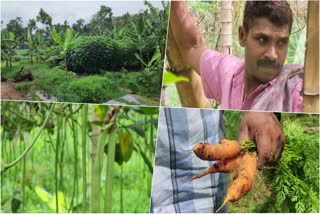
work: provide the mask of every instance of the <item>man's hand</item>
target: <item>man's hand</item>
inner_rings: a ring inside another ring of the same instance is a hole
[[[266,112],[245,112],[243,115],[238,136],[239,141],[243,140],[248,139],[255,141],[257,145],[258,157],[258,167],[271,163],[277,160],[280,156],[282,152],[285,142],[285,136],[281,126],[279,122],[274,113]]]

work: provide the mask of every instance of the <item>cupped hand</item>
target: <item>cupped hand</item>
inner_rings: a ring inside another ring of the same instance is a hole
[[[256,142],[258,154],[258,166],[261,167],[272,163],[279,159],[285,144],[285,136],[281,126],[277,118],[274,113],[268,112],[245,112],[243,115],[240,126],[240,130],[238,136],[238,141],[249,139]]]

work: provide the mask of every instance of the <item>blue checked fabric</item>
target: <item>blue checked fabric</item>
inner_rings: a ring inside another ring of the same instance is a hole
[[[223,118],[223,112],[218,110],[206,109],[165,108],[161,108],[158,127],[158,131],[155,166],[153,176],[153,181],[150,213],[207,213],[205,212],[214,213],[217,208],[221,205],[226,192],[228,179],[227,174],[221,173],[212,174],[186,183],[180,181],[189,178],[197,174],[211,166],[214,162],[203,161],[196,157],[192,152],[183,150],[190,150],[194,144],[202,141],[206,141],[212,144],[217,144],[223,136],[224,131]],[[227,212],[223,208],[220,212]]]

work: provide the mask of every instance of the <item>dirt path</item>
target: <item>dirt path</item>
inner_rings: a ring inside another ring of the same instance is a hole
[[[14,100],[30,100],[30,98],[24,94],[18,91],[14,88],[13,83],[5,82],[1,82],[1,99]]]

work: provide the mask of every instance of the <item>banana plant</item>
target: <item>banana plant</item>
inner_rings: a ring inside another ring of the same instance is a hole
[[[28,27],[27,36],[27,43],[30,59],[30,63],[33,64],[33,58],[35,55],[36,59],[36,62],[39,62],[40,56],[42,52],[41,45],[41,35],[39,31],[37,31],[33,36],[30,29]]]
[[[148,26],[146,25],[150,25],[150,22],[142,15],[140,15],[139,19],[137,24],[133,22],[131,22],[131,25],[133,29],[133,31],[131,31],[131,38],[134,40],[130,41],[135,45],[136,45],[139,51],[139,58],[142,59],[143,57],[143,50],[145,47],[146,46],[145,37],[146,30]],[[141,62],[141,68],[144,69],[144,63]],[[149,26],[149,28],[152,28],[152,26]]]
[[[13,32],[3,32],[1,35],[1,59],[6,61],[6,68],[12,68],[12,59],[15,54],[16,46],[17,48],[17,43],[15,39],[15,36]]]
[[[65,33],[65,37],[64,42],[61,37],[57,32],[55,28],[53,27],[50,33],[53,39],[59,47],[60,49],[60,57],[63,56],[64,60],[64,66],[66,66],[66,53],[70,43],[76,38],[78,34],[77,33],[74,37],[73,34],[73,32],[71,28],[67,28]],[[56,57],[58,56],[53,56]],[[52,60],[52,57],[51,58]]]
[[[144,70],[141,73],[138,78],[138,82],[142,83],[143,84],[145,88],[147,93],[151,93],[151,88],[154,87],[160,90],[162,72],[162,68],[161,57],[160,49],[158,46],[152,57],[150,61],[146,63],[143,60],[137,53],[135,55],[138,60],[145,66]]]

